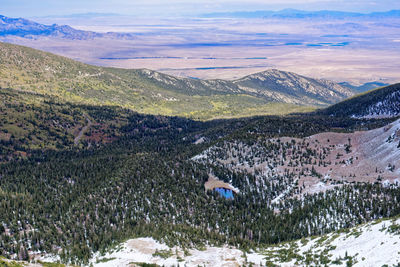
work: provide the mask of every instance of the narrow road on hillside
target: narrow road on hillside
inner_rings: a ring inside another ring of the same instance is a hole
[[[75,136],[74,143],[76,145],[78,145],[84,133],[91,127],[92,123],[88,116],[85,113],[84,116],[85,117],[87,121],[87,125],[84,126],[76,137]]]

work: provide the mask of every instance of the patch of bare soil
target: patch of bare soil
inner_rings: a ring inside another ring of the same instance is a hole
[[[231,190],[236,193],[240,192],[238,190],[230,184],[228,183],[226,183],[220,180],[216,177],[210,173],[208,181],[204,184],[206,190],[212,190],[216,188],[223,188]]]
[[[303,140],[310,143],[310,148],[316,150],[317,155],[324,154],[323,163],[319,163],[307,167],[314,168],[316,173],[321,174],[320,178],[313,176],[301,176],[299,180],[299,186],[305,189],[303,193],[311,193],[323,191],[330,188],[333,183],[341,182],[345,183],[360,182],[381,182],[385,184],[396,184],[400,185],[400,119],[388,126],[370,131],[350,133],[333,133],[331,132],[314,135]],[[296,172],[296,167],[291,167],[285,164],[279,167],[280,173],[285,169],[290,169]],[[323,180],[325,185],[318,184]],[[281,142],[286,140],[281,138]],[[326,153],[322,153],[325,149]]]
[[[206,162],[234,170],[249,172],[258,178],[257,184],[263,185],[265,181],[284,186],[292,190],[285,190],[277,197],[276,201],[292,194],[297,195],[322,192],[344,184],[359,182],[380,183],[386,186],[400,186],[400,119],[384,127],[369,131],[363,131],[351,133],[338,133],[330,132],[317,134],[306,138],[299,138],[285,137],[263,140],[258,140],[256,144],[249,145],[239,142],[224,142],[208,149],[192,159],[199,161]],[[231,189],[230,185],[211,175],[208,181],[205,185],[206,189],[213,189],[219,187]]]
[[[150,239],[132,239],[134,240],[129,240],[127,243],[127,247],[131,249],[133,249],[143,254],[146,254],[151,255],[155,253],[156,249],[155,243],[154,240]]]

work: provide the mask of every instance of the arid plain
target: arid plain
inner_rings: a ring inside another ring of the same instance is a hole
[[[125,32],[134,33],[135,38],[125,39],[112,39],[100,38],[89,40],[72,40],[43,37],[32,39],[16,37],[2,37],[0,41],[5,41],[29,46],[62,55],[95,65],[129,68],[146,68],[174,75],[206,79],[234,79],[271,68],[294,72],[306,76],[329,79],[338,82],[346,81],[357,85],[374,81],[389,83],[399,82],[400,56],[400,18],[355,18],[347,20],[331,19],[272,19],[206,18],[189,19],[185,18],[150,20],[125,16],[100,16],[64,17],[31,18],[32,20],[46,24],[66,24],[78,29],[99,32]]]

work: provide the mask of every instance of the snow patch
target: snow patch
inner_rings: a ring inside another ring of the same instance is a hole
[[[246,258],[248,263],[252,263],[255,266],[261,266],[258,264],[265,264],[264,256],[260,254],[253,252],[246,254],[240,250],[235,248],[226,246],[222,247],[214,247],[208,246],[203,249],[190,249],[185,252],[183,249],[176,247],[171,248],[151,238],[139,238],[129,240],[121,245],[119,251],[108,253],[103,256],[95,255],[90,262],[97,267],[105,267],[114,266],[119,267],[128,266],[132,263],[141,263],[156,264],[162,266],[214,266],[212,267],[239,266],[245,264]],[[99,262],[102,260],[107,262]],[[163,254],[163,256],[158,255]]]

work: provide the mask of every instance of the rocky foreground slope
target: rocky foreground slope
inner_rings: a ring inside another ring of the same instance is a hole
[[[366,224],[321,236],[316,236],[299,240],[266,247],[246,252],[233,247],[205,247],[201,249],[184,249],[177,247],[169,247],[150,238],[139,238],[129,240],[122,244],[114,251],[102,256],[96,255],[92,260],[93,265],[98,267],[117,266],[141,266],[140,263],[155,264],[159,266],[211,266],[215,267],[246,266],[280,266],[284,267],[299,266],[319,266],[323,265],[336,266],[385,266],[392,266],[400,263],[400,257],[398,244],[400,244],[400,218],[374,221]]]
[[[90,265],[98,267],[124,267],[147,266],[144,264],[154,264],[151,266],[203,266],[212,267],[261,266],[280,266],[284,267],[303,266],[353,266],[357,267],[370,266],[395,266],[400,263],[399,245],[400,241],[400,218],[378,220],[351,228],[320,236],[315,236],[272,246],[268,246],[249,251],[243,251],[231,246],[217,247],[207,246],[195,249],[183,249],[179,247],[170,247],[151,238],[138,238],[128,240],[104,255],[97,254],[92,257]],[[0,258],[0,263],[18,267],[23,266],[34,267],[47,266],[45,262],[56,262],[57,258],[44,256],[36,259],[31,263],[12,261]]]

